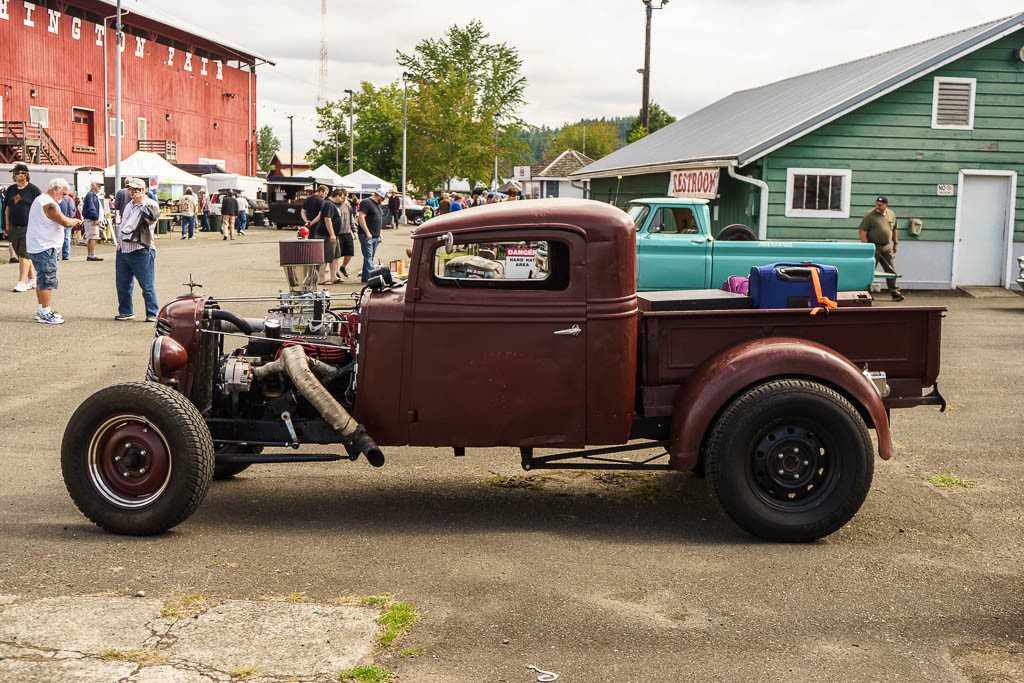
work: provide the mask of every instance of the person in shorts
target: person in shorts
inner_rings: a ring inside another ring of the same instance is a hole
[[[340,254],[340,249],[337,234],[340,225],[341,217],[339,207],[343,190],[334,189],[327,200],[322,203],[319,216],[319,220],[314,222],[314,236],[324,242],[324,263],[320,269],[320,279],[319,284],[324,285],[334,284],[337,280],[337,265]]]
[[[65,229],[75,227],[81,223],[81,219],[64,216],[58,204],[71,191],[68,182],[62,178],[55,178],[49,184],[47,192],[41,194],[34,200],[30,209],[25,243],[27,251],[37,274],[36,292],[37,302],[36,322],[56,325],[63,324],[64,318],[52,308],[53,292],[58,289],[57,270],[57,262],[64,243]]]
[[[30,182],[30,176],[27,165],[18,163],[12,169],[13,184],[6,189],[4,206],[5,216],[4,224],[7,228],[8,238],[19,263],[19,278],[12,291],[25,292],[37,286],[33,264],[26,249],[26,236],[30,209],[35,199],[41,195],[39,188]]]
[[[84,197],[81,210],[83,219],[84,237],[87,242],[87,261],[104,261],[95,254],[96,244],[102,237],[101,221],[102,217],[102,205],[103,199],[99,196],[103,188],[102,183],[95,181],[90,184],[90,190]]]
[[[347,191],[341,188],[338,206],[340,216],[339,225],[335,229],[339,247],[340,264],[335,260],[334,278],[338,280],[338,270],[345,279],[349,277],[347,268],[354,255],[354,237],[353,233],[354,219],[354,212],[352,203],[348,201]]]

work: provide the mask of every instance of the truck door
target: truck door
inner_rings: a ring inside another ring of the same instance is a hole
[[[466,446],[518,445],[523,446],[580,446],[585,440],[587,352],[585,245],[582,236],[568,231],[535,230],[518,232],[511,239],[508,230],[455,237],[450,254],[442,241],[425,244],[418,265],[412,323],[412,360],[405,389],[410,444]]]
[[[701,229],[693,208],[685,206],[662,206],[656,208],[652,217],[638,237],[638,290],[647,291],[685,289],[700,289],[708,287],[710,252],[710,240],[705,230]]]

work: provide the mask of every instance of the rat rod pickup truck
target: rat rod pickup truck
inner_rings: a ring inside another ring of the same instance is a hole
[[[159,315],[146,380],[112,386],[89,397],[70,418],[61,447],[62,472],[71,497],[85,516],[109,531],[128,534],[157,534],[181,522],[197,508],[213,479],[230,477],[253,463],[302,462],[365,458],[376,467],[384,463],[383,446],[444,446],[463,456],[469,447],[518,446],[523,467],[703,471],[723,507],[742,528],[767,540],[808,541],[834,532],[854,516],[867,495],[874,468],[873,429],[882,460],[893,456],[889,410],[944,402],[935,385],[939,369],[941,308],[850,306],[811,316],[808,309],[756,310],[746,297],[719,291],[636,294],[635,226],[624,211],[587,200],[551,199],[492,205],[435,218],[414,234],[409,280],[395,282],[385,267],[375,270],[368,286],[342,306],[332,306],[330,292],[314,290],[323,245],[315,239],[281,242],[280,251],[290,289],[275,296],[238,298],[185,295],[166,305]],[[445,262],[462,255],[499,262],[500,278],[446,273]],[[247,318],[222,308],[228,302],[272,301],[266,318]],[[341,443],[346,454],[300,451],[303,446]]]

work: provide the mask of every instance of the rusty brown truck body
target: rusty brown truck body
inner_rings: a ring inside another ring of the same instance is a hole
[[[231,476],[253,463],[360,458],[383,465],[385,446],[446,446],[459,456],[476,447],[519,447],[523,468],[670,469],[705,473],[720,502],[741,527],[765,539],[802,541],[828,535],[850,520],[868,494],[875,458],[869,430],[875,431],[880,458],[892,457],[889,410],[944,402],[937,389],[942,307],[873,308],[862,299],[815,317],[807,309],[757,310],[744,298],[722,292],[636,293],[635,229],[626,214],[605,204],[582,200],[537,200],[488,206],[432,219],[414,234],[409,279],[397,282],[382,270],[348,307],[334,306],[325,293],[295,293],[260,320],[242,318],[223,309],[231,299],[186,295],[162,310],[146,382],[108,388],[86,401],[70,421],[62,452],[65,481],[84,514],[105,528],[122,533],[156,533],[180,522],[196,508],[212,478]],[[501,264],[472,271],[444,267],[449,258]],[[342,443],[345,455],[301,452],[302,445]]]

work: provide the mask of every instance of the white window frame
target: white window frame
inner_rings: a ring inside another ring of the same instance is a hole
[[[47,107],[35,106],[30,106],[30,122],[39,125],[43,128],[49,130],[49,116]],[[41,123],[36,120],[37,116],[37,112],[42,112],[45,123]]]
[[[116,134],[115,131],[117,120],[115,116],[109,116],[108,119],[108,125],[109,137],[115,137]],[[122,117],[120,121],[120,135],[123,139],[125,136],[125,119]]]
[[[788,218],[849,218],[852,189],[852,169],[794,168],[787,168],[785,215]],[[796,175],[835,176],[842,176],[844,180],[844,186],[841,207],[839,211],[832,210],[792,209],[794,182]]]
[[[137,140],[149,139],[148,132],[148,120],[144,117],[137,117]],[[145,131],[145,136],[141,135]]]
[[[977,82],[977,78],[945,77],[935,77],[933,83],[933,95],[931,129],[940,130],[974,130],[975,109]],[[939,87],[940,83],[951,83],[970,84],[970,94],[968,120],[968,126],[958,125],[941,124],[937,123],[938,115]]]

